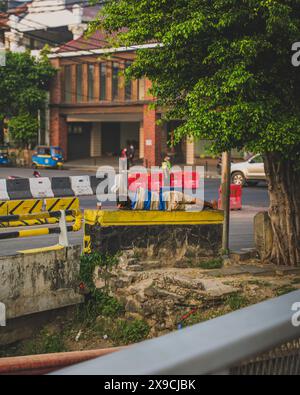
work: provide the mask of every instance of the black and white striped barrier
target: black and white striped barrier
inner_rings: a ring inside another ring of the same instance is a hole
[[[35,199],[59,197],[88,196],[95,195],[99,184],[105,178],[98,178],[94,176],[72,176],[68,177],[61,177],[47,178],[47,177],[23,179],[22,178],[10,180],[0,179],[0,201],[27,199]]]

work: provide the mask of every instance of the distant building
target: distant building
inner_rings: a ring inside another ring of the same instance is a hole
[[[100,7],[100,6],[90,6],[88,0],[78,1],[78,4],[72,0],[32,0],[32,1],[24,3],[16,8],[10,8],[7,13],[7,20],[6,24],[7,30],[4,35],[6,48],[13,51],[24,51],[25,49],[40,50],[47,44],[53,47],[77,38],[81,36],[85,30],[89,21],[94,18]],[[19,3],[15,1],[11,5]]]
[[[135,57],[135,48],[119,48],[108,50],[105,35],[97,31],[89,40],[82,37],[67,43],[50,56],[53,65],[60,70],[52,84],[50,103],[50,143],[63,147],[68,160],[95,157],[118,155],[121,149],[131,143],[135,145],[138,156],[147,166],[160,165],[164,155],[169,152],[177,162],[194,164],[193,143],[185,140],[175,148],[171,150],[166,143],[171,139],[176,123],[166,123],[158,126],[156,122],[163,115],[161,110],[149,109],[149,104],[154,100],[147,93],[151,84],[147,79],[126,83],[121,71],[128,67]],[[104,56],[109,50],[110,56]]]

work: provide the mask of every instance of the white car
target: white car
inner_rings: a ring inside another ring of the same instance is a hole
[[[258,184],[258,182],[262,181],[266,181],[266,177],[264,164],[262,155],[258,154],[249,158],[246,162],[235,163],[231,164],[231,180],[232,184],[239,185],[254,185]]]

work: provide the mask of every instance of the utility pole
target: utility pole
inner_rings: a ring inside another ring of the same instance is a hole
[[[222,246],[223,254],[229,254],[229,241],[230,219],[230,196],[231,174],[231,154],[229,151],[222,154],[222,182],[221,186],[222,196],[222,208],[224,211],[224,222],[223,229]]]
[[[38,109],[38,145],[41,145],[42,144],[41,131],[41,111],[42,110]]]

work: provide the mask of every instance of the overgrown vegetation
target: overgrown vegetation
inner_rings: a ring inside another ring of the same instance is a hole
[[[209,270],[215,269],[219,269],[223,267],[223,262],[222,258],[215,258],[217,259],[208,260],[210,261],[201,262],[197,265],[199,268]]]
[[[51,353],[55,353],[67,351],[64,342],[63,336],[60,334],[56,334],[50,333],[44,329],[32,340],[26,342],[22,348],[22,352],[26,355],[31,355]]]
[[[277,290],[276,288],[276,294],[277,296],[281,296],[287,294],[296,290],[298,289],[294,287],[289,285],[285,285],[281,287],[280,286]]]
[[[97,253],[81,256],[80,275],[80,279],[85,290],[87,290],[86,301],[84,305],[78,308],[77,319],[81,325],[90,327],[96,332],[101,332],[111,340],[115,344],[128,344],[140,341],[147,337],[150,329],[145,321],[137,319],[132,319],[128,320],[125,316],[125,309],[123,304],[114,297],[109,294],[109,279],[111,276],[111,270],[118,265],[118,256],[105,255]],[[103,279],[105,285],[103,289],[97,289],[95,286],[95,275],[98,268],[97,275]]]
[[[249,303],[249,302],[245,296],[241,294],[237,293],[232,295],[231,295],[227,297],[226,303],[230,308],[233,311],[240,309],[247,306]]]

